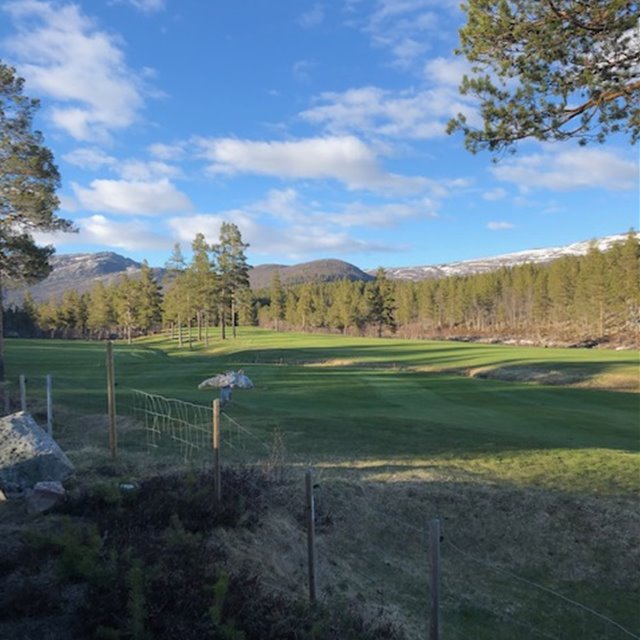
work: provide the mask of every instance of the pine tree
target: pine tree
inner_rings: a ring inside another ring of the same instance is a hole
[[[193,305],[195,309],[198,332],[198,340],[202,340],[202,333],[204,325],[208,323],[209,318],[215,306],[216,298],[216,276],[209,255],[211,248],[206,242],[205,237],[202,233],[197,233],[192,244],[192,260],[187,270],[191,287]]]
[[[162,313],[162,296],[160,288],[154,277],[153,272],[146,260],[142,263],[140,279],[137,285],[138,290],[137,295],[137,306],[135,310],[135,323],[143,332],[148,333],[152,330],[155,325],[161,321]]]
[[[635,231],[632,228],[629,232],[625,241],[621,247],[620,264],[620,274],[619,283],[625,312],[624,325],[628,328],[635,331],[640,330],[640,242]]]
[[[29,336],[34,336],[38,321],[38,308],[31,293],[28,290],[23,293],[23,299],[21,308],[24,316],[25,328],[26,329],[25,334]]]
[[[94,335],[100,338],[108,336],[116,322],[116,317],[113,299],[112,292],[106,288],[102,282],[98,281],[92,288],[89,293],[89,300],[87,322],[87,326]]]
[[[280,323],[285,317],[286,307],[286,295],[281,282],[279,271],[276,270],[272,276],[270,294],[270,305],[271,317],[274,323],[275,330],[280,331]]]
[[[640,136],[640,82],[637,71],[639,48],[637,36],[638,20],[638,3],[624,0],[593,0],[586,2],[571,0],[469,0],[461,6],[467,15],[467,22],[460,32],[460,53],[471,62],[474,74],[463,79],[460,92],[477,97],[482,123],[480,128],[471,127],[462,113],[450,122],[448,130],[462,129],[467,147],[474,153],[482,149],[500,151],[525,138],[549,141],[576,139],[582,144],[595,140],[602,143],[610,134],[626,134],[634,144]]]
[[[383,328],[386,327],[394,331],[396,330],[395,312],[396,308],[392,283],[389,281],[383,268],[379,268],[376,273],[375,280],[367,285],[368,321],[377,327],[377,333],[378,337],[382,336]]]
[[[243,242],[239,228],[233,223],[222,222],[220,233],[219,242],[214,248],[216,259],[220,307],[220,315],[222,339],[226,338],[225,328],[227,316],[230,319],[234,338],[236,335],[236,309],[238,293],[240,289],[249,287],[249,269],[244,251],[249,245]]]
[[[309,282],[300,286],[298,290],[298,297],[296,307],[298,322],[303,331],[311,327],[312,325],[312,319],[316,309],[312,286]]]
[[[2,291],[4,283],[9,280],[36,281],[47,276],[51,269],[49,260],[54,248],[37,246],[31,234],[36,231],[72,231],[72,223],[55,215],[59,202],[55,192],[61,180],[51,152],[44,144],[42,133],[32,130],[33,118],[40,103],[23,95],[24,80],[16,75],[15,70],[0,61],[0,382],[4,381],[5,376]]]
[[[131,344],[133,332],[136,327],[136,311],[139,301],[139,283],[125,274],[119,280],[116,291],[115,307],[118,323],[125,333],[128,344]]]
[[[180,243],[175,243],[170,257],[165,264],[166,274],[164,281],[164,286],[165,292],[162,310],[163,316],[163,322],[171,324],[171,338],[175,337],[175,328],[177,324],[179,346],[182,346],[182,323],[185,315],[183,289],[184,289],[185,279],[183,275],[186,269],[186,263],[182,251]]]

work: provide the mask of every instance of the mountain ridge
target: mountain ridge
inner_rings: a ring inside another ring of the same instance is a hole
[[[36,301],[41,302],[51,297],[58,298],[68,289],[75,289],[81,293],[89,290],[98,281],[107,285],[115,281],[124,274],[134,278],[139,275],[142,263],[114,252],[104,252],[53,255],[52,260],[52,273],[44,280],[28,287],[22,286],[7,289],[5,299],[7,306],[21,303],[24,291],[29,290]],[[628,234],[617,234],[588,241],[582,241],[563,246],[521,251],[491,257],[431,265],[385,268],[388,278],[418,281],[426,279],[470,275],[528,263],[545,263],[569,255],[585,255],[592,244],[604,251],[625,240]],[[250,269],[250,283],[253,290],[268,289],[275,273],[279,272],[282,284],[289,285],[318,281],[329,282],[343,279],[369,281],[373,278],[376,269],[362,270],[353,264],[337,259],[321,259],[293,265],[269,264],[256,265]],[[156,278],[161,282],[167,270],[157,267],[152,269]]]
[[[561,246],[531,249],[484,258],[480,258],[433,265],[427,265],[407,267],[393,267],[385,268],[388,278],[418,281],[420,280],[454,276],[462,276],[488,272],[504,267],[513,267],[528,263],[533,264],[547,263],[566,256],[576,256],[585,255],[593,245],[602,251],[606,251],[618,243],[623,242],[627,238],[627,233],[612,235],[590,240],[581,241]],[[367,269],[366,273],[375,274],[375,269]]]

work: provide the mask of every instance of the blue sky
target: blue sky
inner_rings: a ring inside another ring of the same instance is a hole
[[[622,138],[583,148],[571,143],[554,144],[522,143],[516,154],[494,164],[489,153],[473,156],[464,150],[462,136],[444,134],[447,119],[461,111],[476,119],[476,104],[458,94],[457,86],[468,65],[453,54],[463,17],[458,0],[336,0],[318,3],[299,0],[95,0],[74,3],[32,0],[19,0],[0,3],[0,57],[15,66],[26,81],[26,94],[42,99],[37,124],[54,153],[62,175],[61,215],[77,222],[79,234],[38,238],[55,245],[59,253],[111,250],[158,265],[164,264],[177,240],[186,252],[197,231],[215,242],[222,220],[236,223],[251,246],[247,252],[251,264],[275,262],[286,264],[327,257],[342,258],[364,268],[441,263],[539,247],[555,246],[638,228],[638,151]]]

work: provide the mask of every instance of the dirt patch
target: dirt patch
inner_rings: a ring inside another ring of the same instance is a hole
[[[359,363],[352,359],[331,359],[327,360],[306,362],[303,366],[315,368],[321,368],[344,367],[350,367],[354,366]]]
[[[488,367],[464,369],[457,369],[455,373],[461,373],[470,377],[515,382],[529,382],[546,385],[579,387],[604,389],[613,391],[640,392],[640,377],[631,375],[619,374],[600,374],[592,375],[584,371],[573,369],[552,369],[539,366],[506,366],[504,367]]]
[[[584,381],[588,376],[582,372],[567,370],[547,369],[547,368],[527,366],[508,366],[504,367],[467,369],[467,374],[469,377],[519,382],[534,382],[540,384],[568,386],[577,384]]]

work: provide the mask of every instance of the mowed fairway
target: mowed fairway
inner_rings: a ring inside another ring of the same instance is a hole
[[[287,462],[313,464],[319,482],[321,517],[318,542],[320,588],[366,602],[374,615],[382,609],[401,620],[411,638],[426,638],[428,587],[425,552],[428,518],[438,515],[446,527],[443,554],[443,628],[448,639],[577,638],[593,639],[639,637],[637,577],[640,555],[637,543],[640,447],[638,353],[629,351],[525,348],[508,346],[279,333],[241,327],[238,338],[222,342],[212,334],[210,347],[179,348],[175,342],[158,336],[115,346],[118,406],[126,413],[133,388],[208,406],[216,393],[196,389],[201,380],[229,369],[244,369],[256,385],[252,391],[236,391],[226,413],[269,443],[276,429],[284,435]],[[74,462],[84,471],[103,468],[107,461],[105,343],[72,341],[10,340],[7,344],[7,367],[14,390],[20,373],[27,374],[30,397],[43,394],[45,374],[54,375],[55,432]],[[240,567],[247,562],[269,583],[277,575],[279,586],[297,595],[304,581],[305,549],[298,511],[273,509],[253,533],[228,540]],[[143,431],[129,426],[122,432],[120,474],[142,474],[148,456]],[[584,603],[597,614],[575,606],[545,590],[551,589]],[[295,496],[302,486],[299,478],[291,484]],[[521,576],[544,586],[542,590],[522,580]]]
[[[391,464],[396,474],[420,472],[423,459],[500,479],[592,493],[632,493],[637,487],[637,454],[640,443],[638,379],[638,352],[601,350],[551,349],[427,341],[388,340],[282,333],[242,328],[239,337],[222,342],[213,336],[209,347],[178,348],[176,343],[162,338],[143,339],[130,346],[118,342],[115,349],[118,390],[124,407],[129,387],[207,405],[215,393],[196,389],[202,379],[229,369],[243,368],[256,384],[252,391],[237,391],[227,413],[268,438],[276,428],[285,433],[287,452],[295,458],[335,467],[366,467],[378,474]],[[11,340],[7,344],[8,371],[15,388],[18,373],[27,374],[31,388],[42,387],[45,373],[54,374],[55,402],[89,414],[105,412],[105,348],[102,342]],[[475,371],[508,379],[504,380],[466,375]],[[600,387],[608,384],[637,391],[615,391]],[[566,378],[573,387],[556,383]]]

